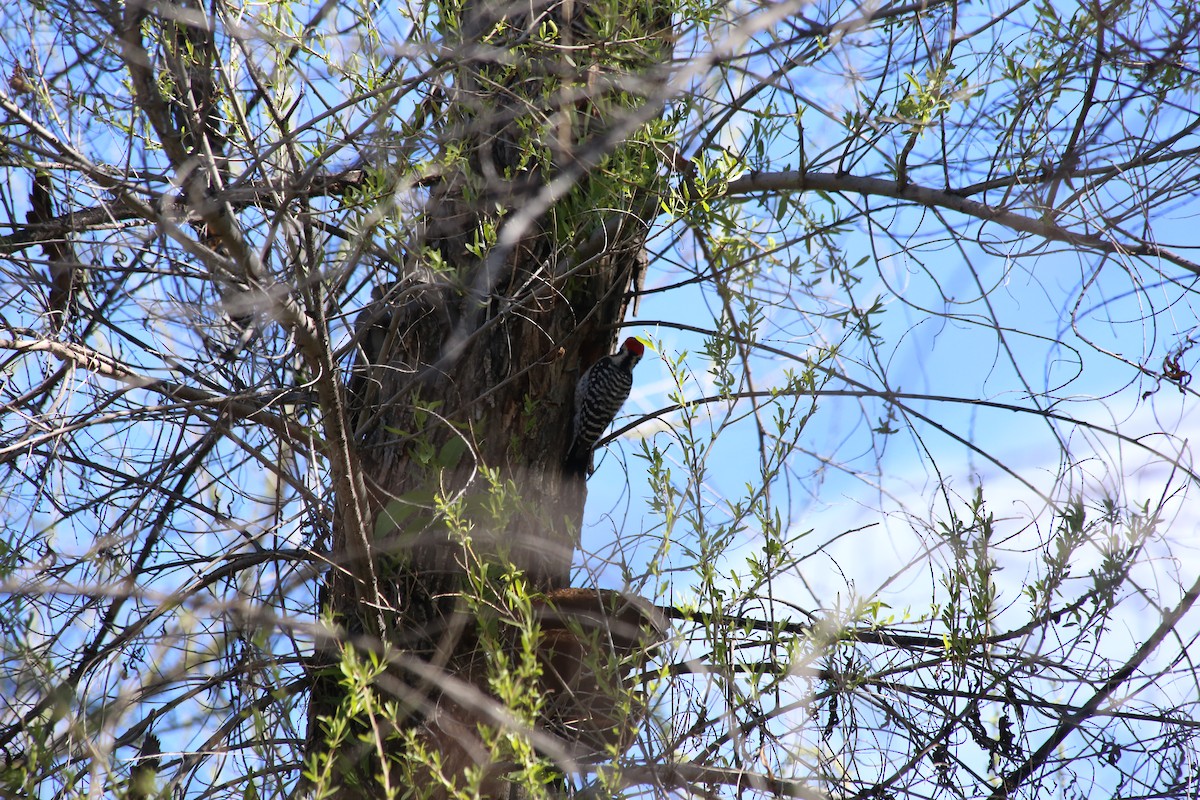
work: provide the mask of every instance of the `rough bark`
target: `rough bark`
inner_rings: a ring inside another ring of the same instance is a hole
[[[580,169],[581,159],[595,160],[611,119],[639,98],[617,88],[620,75],[587,60],[587,50],[559,48],[557,57],[523,62],[517,69],[464,60],[447,91],[447,113],[441,132],[445,147],[467,155],[445,164],[439,183],[431,189],[419,238],[404,248],[411,256],[402,275],[380,276],[372,304],[362,312],[357,325],[358,359],[348,384],[358,452],[370,497],[373,557],[385,586],[376,608],[363,608],[354,595],[344,532],[335,530],[324,603],[346,638],[403,655],[379,688],[402,701],[409,714],[392,722],[448,755],[443,771],[458,776],[483,757],[470,746],[476,710],[450,694],[410,659],[486,691],[488,658],[480,657],[479,582],[515,569],[535,593],[565,596],[586,493],[585,484],[564,474],[575,383],[584,368],[612,347],[628,302],[630,282],[643,271],[646,226],[635,219],[567,211],[562,202],[546,202],[554,178],[573,172],[583,175],[574,198],[605,191]],[[556,22],[561,43],[577,44],[590,31],[582,4],[508,7],[481,4],[463,13],[464,43],[515,48],[549,20]],[[669,41],[669,18],[637,19],[643,9],[630,9],[628,18],[639,26],[644,57],[621,66],[639,81],[661,64]],[[375,751],[365,747],[340,755],[339,773],[361,779],[342,788],[342,798],[371,796],[369,773],[381,768]],[[315,685],[310,720],[310,746],[320,753],[321,717],[334,714],[344,697],[328,674]],[[602,234],[606,245],[584,261],[585,241]],[[382,642],[370,642],[372,616],[382,621]],[[562,720],[542,719],[539,727],[562,734]],[[618,194],[603,199],[606,208],[629,200]],[[500,794],[504,783],[497,777],[484,794]],[[331,644],[321,655],[329,664],[339,656]],[[547,99],[544,80],[561,88]],[[520,213],[545,206],[545,214]]]

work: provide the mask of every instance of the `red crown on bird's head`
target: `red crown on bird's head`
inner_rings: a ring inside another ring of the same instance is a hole
[[[639,357],[643,356],[645,351],[645,346],[642,341],[635,337],[629,337],[622,343],[622,349],[626,350]]]

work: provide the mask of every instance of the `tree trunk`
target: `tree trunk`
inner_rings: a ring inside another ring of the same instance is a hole
[[[549,593],[567,588],[586,494],[585,485],[561,469],[569,445],[574,385],[584,368],[611,349],[630,296],[627,290],[644,269],[645,222],[606,211],[643,205],[658,171],[640,130],[610,147],[610,126],[647,102],[643,87],[670,50],[669,15],[637,8],[595,10],[620,14],[622,41],[581,48],[592,9],[553,4],[513,13],[488,5],[468,7],[459,23],[465,43],[503,49],[513,59],[463,61],[444,91],[447,111],[439,127],[444,161],[428,199],[418,240],[407,243],[406,273],[379,280],[373,304],[361,313],[356,331],[360,354],[348,386],[356,450],[369,496],[371,562],[382,594],[373,604],[362,600],[363,565],[355,562],[345,529],[336,525],[323,603],[346,641],[403,655],[375,688],[402,704],[387,748],[353,744],[332,754],[343,797],[373,797],[381,769],[400,785],[423,773],[381,766],[379,753],[401,760],[414,743],[399,732],[417,730],[419,742],[443,750],[442,772],[455,781],[486,756],[472,742],[478,711],[445,687],[451,679],[487,691],[487,648],[498,645],[479,633],[479,608],[503,608],[504,598],[484,596],[518,570],[533,593]],[[348,700],[331,667],[317,677],[310,713],[310,754],[328,756],[329,723]],[[331,642],[318,649],[320,661],[335,665],[341,648]],[[359,718],[351,727],[380,737],[379,727]],[[574,176],[579,177],[561,197],[551,188]],[[591,170],[603,157],[611,168],[603,178]],[[498,776],[484,794],[506,792]],[[503,765],[483,765],[499,776]]]

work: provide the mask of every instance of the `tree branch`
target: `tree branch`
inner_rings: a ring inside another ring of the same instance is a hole
[[[668,762],[659,764],[622,767],[620,778],[622,785],[629,786],[646,783],[658,786],[682,789],[686,794],[694,791],[696,784],[712,784],[736,787],[735,796],[743,796],[743,792],[759,792],[776,797],[797,798],[801,800],[829,800],[830,796],[827,792],[813,787],[812,782],[777,778],[754,771],[718,767],[692,762]]]
[[[157,217],[144,214],[147,205],[133,204],[118,198],[104,205],[70,211],[41,222],[15,226],[12,233],[0,237],[0,254],[11,254],[49,240],[60,240],[69,234],[120,227],[124,224],[158,223]],[[363,185],[367,177],[362,169],[352,168],[340,173],[320,176],[305,186],[292,185],[287,179],[258,181],[214,193],[214,202],[228,203],[235,211],[252,206],[274,210],[277,205],[273,198],[283,194],[293,199],[307,199],[325,196],[338,196]],[[176,204],[179,199],[175,194],[155,193],[148,198],[148,206],[158,208],[165,203]],[[189,212],[181,205],[177,210],[181,216]],[[157,176],[166,184],[166,176]],[[53,164],[35,166],[51,168]]]
[[[1058,748],[1066,738],[1086,721],[1096,715],[1102,703],[1134,674],[1144,661],[1151,656],[1200,598],[1200,579],[1185,592],[1176,608],[1165,613],[1160,623],[1153,633],[1127,662],[1112,674],[1084,705],[1077,711],[1065,717],[1053,732],[1031,756],[1017,768],[1004,776],[1000,784],[990,796],[990,800],[1005,800],[1040,767]]]
[[[992,222],[1014,231],[1105,253],[1158,258],[1200,276],[1200,265],[1153,243],[1137,240],[1121,242],[1098,235],[1071,231],[1049,220],[1026,216],[1007,209],[969,199],[951,189],[936,189],[911,183],[901,186],[897,181],[835,173],[809,173],[794,170],[774,173],[753,173],[729,183],[725,193],[729,197],[765,192],[818,191],[885,197],[909,202],[925,207],[947,209],[988,222]]]
[[[295,444],[316,439],[313,430],[269,411],[261,404],[244,399],[221,395],[166,380],[153,378],[137,373],[119,360],[80,345],[44,339],[12,339],[0,339],[0,349],[21,353],[46,352],[63,361],[72,363],[94,374],[113,379],[135,388],[147,389],[174,400],[211,407],[235,417],[263,425],[281,437]],[[268,402],[280,402],[275,397]]]

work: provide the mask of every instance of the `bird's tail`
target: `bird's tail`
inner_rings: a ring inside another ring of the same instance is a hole
[[[573,446],[564,462],[564,472],[569,476],[586,480],[592,470],[593,448]]]

